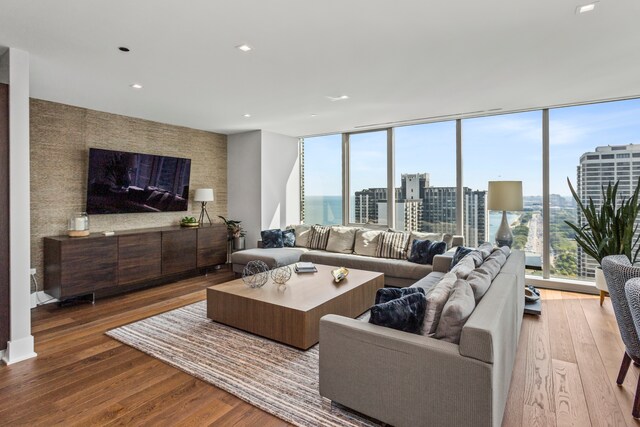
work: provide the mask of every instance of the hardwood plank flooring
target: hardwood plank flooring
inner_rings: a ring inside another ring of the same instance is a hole
[[[129,426],[145,425],[284,426],[288,424],[231,395],[104,335],[107,330],[204,299],[206,287],[230,280],[235,276],[228,268],[207,275],[100,300],[95,303],[64,308],[49,304],[32,310],[33,329],[38,357],[12,366],[0,366],[0,418],[2,425]],[[616,385],[615,380],[622,357],[623,348],[609,298],[601,308],[597,296],[542,290],[543,312],[541,317],[525,315],[504,419],[503,426],[640,426],[631,416],[631,406],[640,368],[632,365],[622,388]]]

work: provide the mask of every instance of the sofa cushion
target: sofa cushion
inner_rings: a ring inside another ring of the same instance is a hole
[[[442,278],[446,273],[438,272],[435,271],[431,273],[414,283],[411,287],[419,287],[425,290],[425,294],[426,293],[430,292],[433,287],[438,283],[439,283]]]
[[[473,256],[465,256],[461,261],[456,264],[454,268],[451,269],[451,272],[456,274],[457,277],[461,279],[467,279],[470,273],[475,270],[475,264]]]
[[[396,299],[386,303],[375,305],[371,308],[369,322],[376,325],[383,326],[411,333],[419,333],[424,319],[426,307],[426,299],[423,293],[418,292]]]
[[[322,251],[308,251],[301,256],[300,261],[308,261],[320,264],[339,266],[377,272],[384,273],[386,282],[387,276],[396,278],[409,279],[414,281],[424,277],[432,271],[432,266],[411,263],[406,260],[400,260],[384,258],[377,258],[352,254],[341,254]]]
[[[383,232],[380,236],[375,257],[398,259],[406,259],[406,247],[409,236],[405,233],[399,232]]]
[[[383,231],[379,230],[374,230],[360,229],[356,231],[354,247],[354,253],[360,255],[370,256],[374,257],[376,254],[378,244],[380,236]]]
[[[493,251],[494,247],[492,243],[488,242],[486,242],[482,244],[477,248],[483,256],[483,260],[487,258]]]
[[[283,243],[283,247],[295,247],[296,239],[295,234],[295,230],[291,229],[287,229],[282,231]]]
[[[474,293],[468,282],[462,279],[457,279],[447,301],[442,311],[435,335],[436,338],[459,345],[462,329],[467,320],[471,315],[476,305],[474,297]]]
[[[261,231],[261,236],[263,248],[267,249],[278,248],[283,248],[283,239],[282,230],[278,229],[271,229],[269,230],[265,230]]]
[[[467,279],[474,293],[476,303],[479,302],[486,292],[494,279],[499,273],[506,260],[503,250],[497,249],[484,261],[482,265],[474,270],[468,275]]]
[[[407,259],[411,254],[412,245],[414,240],[424,240],[437,241],[442,240],[444,234],[440,233],[431,233],[411,231],[409,237],[407,244]]]
[[[349,254],[353,252],[354,241],[357,228],[352,227],[340,226],[332,226],[330,229],[326,250],[330,252],[345,253]]]
[[[295,247],[297,248],[279,248],[267,249],[257,248],[234,252],[231,256],[232,263],[235,264],[246,265],[249,261],[256,260],[260,260],[266,263],[271,269],[279,265],[286,265],[293,264],[299,261],[302,254],[308,251],[308,249]]]
[[[311,229],[311,233],[309,239],[308,247],[311,249],[318,249],[325,250],[327,245],[330,230],[330,226],[313,225]]]
[[[295,233],[295,246],[300,247],[308,247],[309,238],[311,233],[311,226],[307,224],[298,224],[294,225],[291,225],[286,228],[293,229]]]
[[[451,263],[451,269],[463,258],[474,249],[461,246],[457,248],[452,258]]]
[[[443,240],[446,244],[446,249],[448,250],[452,248],[453,246],[453,241],[454,239],[452,234],[446,233],[442,235],[442,242]]]
[[[377,290],[375,298],[375,305],[385,303],[395,299],[401,298],[408,295],[418,292],[422,293],[423,295],[426,293],[424,289],[420,287],[407,287],[405,288],[382,288]]]
[[[450,273],[446,273],[438,283],[428,292],[426,297],[427,301],[427,307],[422,328],[422,335],[431,335],[435,333],[441,316],[442,311],[449,297],[451,291],[457,278],[455,274]]]

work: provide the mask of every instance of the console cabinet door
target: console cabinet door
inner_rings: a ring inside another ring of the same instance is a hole
[[[203,227],[198,229],[198,249],[197,264],[198,268],[222,264],[225,264],[227,260],[227,228],[223,225],[214,224],[208,227]]]
[[[118,284],[122,285],[157,278],[162,274],[161,268],[162,252],[162,243],[161,232],[137,234],[118,236]]]
[[[69,240],[61,243],[60,268],[61,298],[91,293],[99,289],[115,286],[117,282],[117,239],[112,237],[94,238],[83,240]]]
[[[197,229],[182,229],[184,230],[166,231],[162,232],[162,275],[185,272],[196,269],[197,235]]]

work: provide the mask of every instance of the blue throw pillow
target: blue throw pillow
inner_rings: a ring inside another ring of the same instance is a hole
[[[283,243],[283,247],[294,247],[295,245],[295,230],[293,229],[282,230]]]
[[[421,332],[423,322],[425,315],[427,303],[425,295],[419,291],[405,296],[382,304],[374,305],[371,309],[370,323],[403,331],[417,334]]]
[[[432,264],[435,255],[442,254],[446,251],[446,242],[442,241],[417,240],[417,239],[413,241],[412,246],[411,254],[407,260],[411,262],[421,264]]]
[[[452,258],[451,264],[450,266],[450,270],[465,256],[473,250],[472,248],[469,248],[461,246],[456,249],[456,250]]]
[[[273,229],[271,230],[265,230],[261,231],[261,236],[263,244],[263,248],[283,248],[283,235],[282,230],[278,229]]]
[[[423,288],[415,287],[410,287],[406,288],[384,288],[378,289],[375,299],[375,303],[376,305],[388,302],[392,300],[396,299],[418,292],[424,294],[425,292]]]

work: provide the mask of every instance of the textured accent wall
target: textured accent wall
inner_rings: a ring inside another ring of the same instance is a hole
[[[43,237],[47,236],[65,234],[68,220],[73,213],[85,211],[88,158],[88,148],[100,148],[188,158],[192,160],[190,182],[189,211],[183,212],[90,215],[91,232],[175,225],[185,215],[199,216],[200,204],[192,201],[194,191],[198,188],[214,188],[215,200],[207,205],[209,214],[218,221],[217,215],[227,216],[227,135],[218,134],[75,107],[41,100],[32,99],[30,104],[31,160],[31,265],[37,269],[38,289],[43,290]]]

